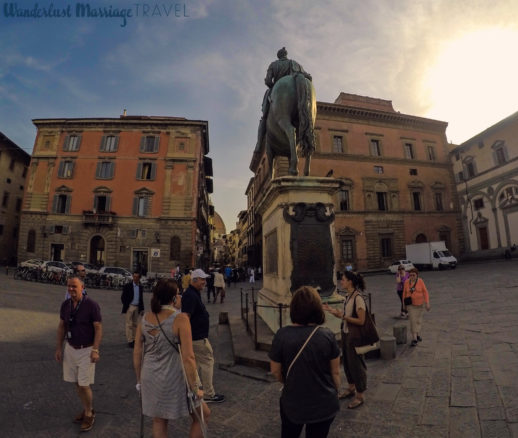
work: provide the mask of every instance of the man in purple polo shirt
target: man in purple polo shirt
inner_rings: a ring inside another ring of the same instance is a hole
[[[56,361],[63,362],[63,375],[65,381],[76,383],[77,392],[84,410],[74,418],[74,423],[81,423],[81,431],[84,432],[92,429],[95,418],[95,413],[93,407],[93,396],[90,385],[94,383],[95,365],[100,359],[99,348],[102,336],[102,328],[100,307],[97,303],[82,293],[83,289],[83,284],[80,278],[72,275],[67,281],[68,292],[71,297],[62,303],[60,311],[60,320],[57,331],[57,338],[55,356]]]

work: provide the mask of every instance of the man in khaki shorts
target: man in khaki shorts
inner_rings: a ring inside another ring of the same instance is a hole
[[[67,280],[67,286],[70,297],[62,303],[60,311],[60,320],[57,331],[57,338],[55,356],[56,361],[63,362],[63,376],[65,381],[76,383],[77,392],[83,408],[82,412],[74,418],[74,423],[81,423],[80,430],[85,432],[93,428],[95,417],[93,406],[93,396],[90,385],[94,383],[95,365],[99,360],[99,348],[102,336],[102,328],[100,307],[97,303],[82,293],[84,285],[79,277],[73,276]]]

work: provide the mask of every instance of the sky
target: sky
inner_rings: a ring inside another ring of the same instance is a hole
[[[238,212],[246,208],[245,190],[252,175],[249,166],[255,144],[267,66],[276,58],[277,50],[282,47],[312,75],[318,101],[332,102],[343,92],[391,100],[397,112],[449,122],[447,137],[449,142],[459,144],[518,110],[518,59],[515,53],[518,46],[518,1],[508,0],[187,0],[183,2],[126,0],[67,1],[63,0],[7,1],[0,2],[0,131],[28,152],[32,152],[36,130],[31,120],[39,118],[119,117],[126,108],[129,115],[173,116],[209,122],[210,156],[213,160],[214,176],[213,204],[224,221],[228,232],[235,227]],[[111,17],[76,17],[77,3],[94,12],[106,7]],[[40,17],[12,17],[11,11],[34,10],[39,7]],[[44,17],[52,9],[63,16]]]

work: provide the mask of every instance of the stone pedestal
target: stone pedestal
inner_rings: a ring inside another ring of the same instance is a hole
[[[336,278],[333,248],[335,244],[333,196],[343,183],[333,178],[285,176],[273,179],[257,209],[262,218],[263,248],[263,289],[259,290],[257,313],[275,333],[280,326],[291,324],[289,309],[281,306],[289,306],[293,292],[302,285],[310,285],[318,289],[323,302],[328,302],[332,305],[341,306],[343,299],[336,291]],[[340,332],[340,320],[326,313],[326,324],[335,334]]]

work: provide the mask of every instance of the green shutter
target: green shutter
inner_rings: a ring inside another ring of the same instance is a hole
[[[133,210],[132,212],[133,216],[137,216],[138,210],[138,201],[139,199],[137,195],[133,200]]]
[[[100,151],[105,151],[106,145],[106,141],[107,137],[105,134],[102,138],[100,147]]]
[[[106,212],[110,212],[111,210],[111,197],[107,195],[106,194],[106,199],[105,210]]]
[[[52,213],[56,213],[57,212],[57,208],[59,197],[59,195],[54,195],[53,199],[52,208]]]
[[[156,167],[157,167],[156,163],[152,163],[151,166],[151,173],[150,180],[155,180],[156,178]]]
[[[58,168],[58,177],[64,177],[64,161],[61,161]]]
[[[66,151],[68,150],[68,145],[70,136],[68,134],[65,138],[65,140],[63,146],[63,150]]]
[[[140,153],[145,152],[146,140],[146,136],[144,136],[146,135],[142,136],[140,144]]]
[[[65,214],[69,214],[70,210],[71,199],[71,195],[67,195],[66,198],[65,210]]]
[[[139,162],[137,166],[137,170],[136,179],[138,180],[142,179],[142,171],[143,163],[141,162]]]
[[[154,141],[154,147],[153,152],[158,152],[159,148],[159,146],[160,136],[155,136]]]

